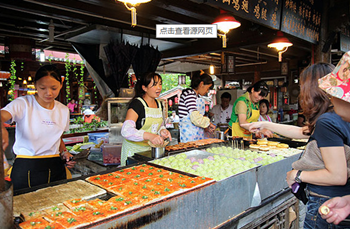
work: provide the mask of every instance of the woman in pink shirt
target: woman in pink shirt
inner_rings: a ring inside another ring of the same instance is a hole
[[[67,105],[67,106],[72,114],[73,112],[74,114],[74,110],[77,106],[75,102],[75,99],[72,99]]]

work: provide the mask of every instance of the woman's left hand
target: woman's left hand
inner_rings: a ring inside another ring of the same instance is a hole
[[[166,129],[164,129],[160,131],[160,135],[164,138],[162,139],[166,139],[169,138],[170,142],[172,140],[171,133]]]
[[[76,162],[70,159],[74,156],[67,151],[63,153],[62,152],[62,156],[61,154],[63,160],[66,160],[66,164],[67,168],[71,168],[69,169],[73,168],[76,163]]]
[[[292,170],[288,172],[287,171],[286,180],[288,184],[289,188],[291,188],[292,184],[296,183],[295,182],[295,180],[296,174],[298,170]]]

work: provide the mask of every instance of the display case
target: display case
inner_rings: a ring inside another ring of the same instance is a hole
[[[129,103],[132,98],[120,97],[116,97],[118,98],[110,98],[106,100],[107,102],[108,115],[109,135],[109,143],[112,144],[117,144],[122,143],[123,139],[121,135],[121,129],[127,113]]]

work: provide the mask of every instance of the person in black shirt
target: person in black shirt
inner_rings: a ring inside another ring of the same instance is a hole
[[[151,149],[149,142],[155,145],[163,146],[164,139],[168,138],[171,142],[171,134],[166,128],[165,129],[161,103],[156,98],[160,95],[162,88],[162,79],[160,75],[153,72],[146,72],[137,82],[135,89],[135,96],[131,102],[122,128],[121,133],[124,138],[122,148],[121,165],[126,165],[127,157],[134,155],[134,153],[139,152],[147,151]]]

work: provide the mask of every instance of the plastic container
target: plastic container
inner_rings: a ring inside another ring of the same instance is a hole
[[[100,133],[89,133],[88,132],[89,142],[95,142],[93,143],[98,144],[98,139],[101,138],[107,138],[109,133],[107,132],[104,132]]]
[[[101,147],[102,152],[103,156],[103,164],[106,165],[120,165],[121,156],[121,152],[122,144],[118,144],[114,145],[110,144],[103,144]]]
[[[103,156],[101,148],[91,148],[90,151],[90,153],[88,157],[88,160],[96,161],[101,162],[103,161]]]

